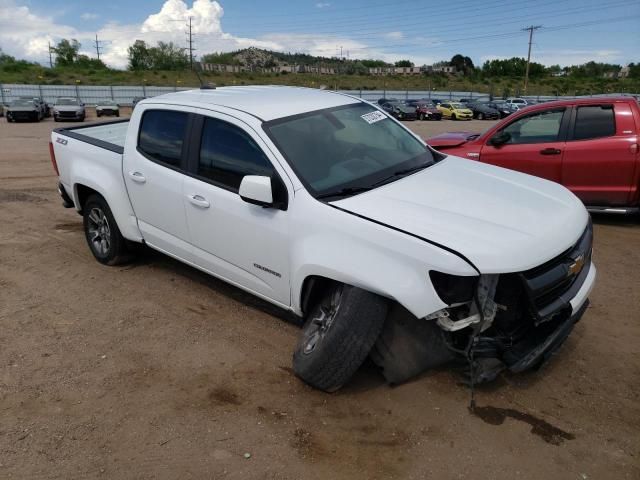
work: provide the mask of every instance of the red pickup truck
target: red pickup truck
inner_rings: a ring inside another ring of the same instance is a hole
[[[448,154],[516,170],[560,183],[568,188],[585,203],[590,210],[617,213],[631,213],[640,211],[640,108],[637,100],[630,97],[599,97],[583,99],[557,101],[526,107],[501,121],[482,134],[467,132],[446,133],[428,139],[427,143],[436,149]]]

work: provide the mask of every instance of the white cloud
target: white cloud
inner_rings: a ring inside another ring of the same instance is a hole
[[[405,37],[404,36],[403,32],[399,31],[393,31],[383,34],[384,38],[392,40],[401,40]]]
[[[99,15],[94,13],[88,12],[84,12],[86,13],[81,14],[80,18],[85,21],[92,20],[99,18]]]
[[[331,3],[325,2],[319,2],[315,4],[316,8],[323,9],[323,8],[327,8],[331,6]]]

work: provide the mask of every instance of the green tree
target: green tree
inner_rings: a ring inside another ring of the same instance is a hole
[[[414,63],[408,60],[401,60],[396,62],[395,63],[395,67],[413,67],[414,65]]]
[[[151,61],[151,68],[157,70],[180,70],[186,68],[189,62],[189,60],[184,48],[180,48],[171,42],[167,43],[160,41],[156,47],[149,48],[149,53]]]
[[[456,54],[451,58],[450,65],[456,67],[456,70],[465,74],[466,75],[470,75],[475,71],[475,67],[470,57],[461,55],[462,54]]]
[[[135,71],[142,70],[148,70],[151,66],[151,60],[147,44],[142,40],[136,40],[133,45],[128,46],[128,68]]]
[[[78,54],[81,44],[75,39],[67,40],[69,39],[62,39],[52,50],[56,55],[56,66],[72,66],[78,58]]]

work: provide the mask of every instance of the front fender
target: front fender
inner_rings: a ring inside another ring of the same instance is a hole
[[[302,315],[302,291],[305,280],[311,276],[320,276],[364,289],[396,301],[417,317],[421,318],[447,306],[437,295],[431,283],[428,272],[434,270],[459,275],[477,275],[476,271],[466,262],[452,253],[413,237],[333,208],[308,196],[303,199],[299,194],[292,210],[293,230],[300,233],[291,246],[291,266],[292,308],[298,315]],[[307,212],[300,216],[297,211]]]

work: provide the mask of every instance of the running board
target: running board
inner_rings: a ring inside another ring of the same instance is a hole
[[[588,206],[587,210],[592,213],[603,213],[623,215],[629,215],[636,214],[640,212],[640,208],[636,207],[606,207]]]

